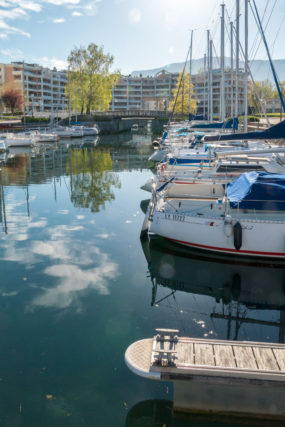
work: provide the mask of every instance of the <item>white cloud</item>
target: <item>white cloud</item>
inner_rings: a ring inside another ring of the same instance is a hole
[[[8,20],[25,19],[29,18],[30,13],[36,13],[41,12],[45,4],[47,4],[57,7],[79,8],[83,11],[72,14],[75,16],[81,16],[83,13],[87,15],[93,15],[97,12],[96,3],[101,0],[86,1],[88,0],[22,0],[0,0],[0,39],[5,40],[11,35],[21,35],[27,37],[31,37],[31,35],[26,31],[18,27],[10,26],[7,22]],[[53,23],[61,23],[66,22],[64,18],[53,19]]]
[[[172,54],[174,53],[174,48],[171,46],[169,49],[169,53]]]
[[[17,27],[11,26],[6,22],[9,20],[24,19],[28,20],[30,13],[37,13],[42,11],[45,5],[51,5],[55,7],[64,7],[75,10],[71,14],[78,17],[83,15],[92,16],[97,13],[97,3],[102,0],[0,0],[0,39],[5,40],[11,35],[21,35],[27,37],[32,37],[27,31]],[[64,18],[56,18],[51,22],[58,24],[66,22]]]
[[[55,5],[56,6],[72,5],[76,5],[80,3],[80,0],[43,0],[43,2]]]
[[[98,3],[102,0],[94,0],[84,3],[77,4],[75,5],[69,5],[69,8],[78,10],[73,12],[73,16],[81,16],[85,15],[90,16],[94,16],[97,12],[97,3]]]
[[[0,49],[0,53],[1,55],[9,57],[12,60],[19,60],[23,58],[24,54],[20,49],[15,48],[11,48],[9,49]]]
[[[59,279],[61,283],[57,286],[52,288],[44,289],[42,295],[35,298],[32,302],[33,306],[65,308],[76,302],[81,294],[89,288],[96,290],[101,295],[109,295],[108,283],[108,279],[114,279],[118,274],[118,268],[117,264],[110,262],[105,254],[103,254],[102,261],[98,267],[88,269],[84,270],[77,266],[70,264],[53,265],[53,266],[46,268],[44,272],[48,275]]]
[[[132,8],[128,13],[128,18],[130,23],[134,25],[138,24],[141,20],[141,13],[139,9],[135,8]]]
[[[66,61],[58,58],[54,57],[49,58],[44,56],[44,57],[35,58],[31,58],[33,63],[34,62],[37,63],[45,67],[50,68],[57,68],[58,70],[62,70],[67,69],[68,66]]]
[[[17,8],[13,8],[15,9],[5,10],[0,10],[0,18],[1,20],[5,19],[9,19],[13,20],[27,15],[27,13],[23,10],[25,9]]]
[[[39,12],[42,10],[42,6],[39,3],[31,1],[17,0],[10,0],[11,3],[19,4],[19,6],[23,9],[35,12]]]
[[[64,23],[65,21],[65,19],[63,18],[55,18],[57,19],[53,19],[53,23],[60,24],[60,23]]]
[[[24,52],[19,49],[13,48],[15,49],[0,49],[0,55],[9,58],[9,61],[13,60],[14,61],[21,61],[24,59],[28,62],[36,63],[45,67],[50,68],[57,68],[58,70],[62,70],[67,69],[67,62],[61,59],[54,57],[49,58],[44,56],[42,57],[34,57],[25,55]],[[68,211],[61,211],[63,212],[58,212],[64,214],[68,214]],[[6,37],[2,34],[0,34],[0,39]]]

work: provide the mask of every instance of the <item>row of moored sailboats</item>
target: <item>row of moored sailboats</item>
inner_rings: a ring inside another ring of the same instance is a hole
[[[172,123],[161,139],[160,148],[156,150],[150,159],[158,162],[156,175],[141,188],[153,192],[142,228],[142,235],[148,233],[158,235],[183,245],[212,252],[243,256],[285,258],[285,146],[281,137],[285,134],[285,120],[263,133],[253,132],[237,138],[237,134],[211,128],[216,125],[202,122]]]
[[[0,134],[0,150],[5,151],[12,147],[23,147],[27,146],[30,147],[34,146],[38,143],[45,142],[52,143],[57,141],[62,138],[81,138],[87,136],[96,136],[99,132],[96,125],[91,127],[81,126],[71,126],[67,127],[59,126],[53,129],[49,132],[45,131],[43,132],[35,130],[36,131],[30,131],[15,133],[4,133]]]

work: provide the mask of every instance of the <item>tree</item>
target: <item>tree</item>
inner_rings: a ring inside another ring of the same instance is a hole
[[[190,81],[189,77],[190,75],[189,73],[183,76],[183,72],[180,72],[177,83],[176,88],[172,90],[173,99],[170,104],[169,111],[173,110],[175,102],[177,96],[177,99],[174,112],[185,114],[189,113],[189,87]],[[194,99],[193,84],[191,84],[191,113],[195,113],[196,107],[196,100]],[[177,95],[178,91],[178,97]]]
[[[82,114],[85,110],[88,114],[92,110],[99,110],[104,111],[108,109],[112,98],[112,87],[116,84],[120,74],[117,70],[111,74],[110,69],[114,59],[112,55],[103,53],[103,46],[99,47],[95,43],[90,43],[87,48],[81,47],[75,47],[70,53],[68,60],[70,72],[70,88],[71,106],[73,110],[79,106]],[[68,86],[65,93],[68,97]]]
[[[260,104],[260,99],[262,103],[266,103],[266,100],[271,98],[275,98],[278,93],[274,89],[272,83],[268,80],[263,80],[265,81],[255,82],[255,84],[251,82],[249,88],[249,105],[254,113],[260,112],[261,109]]]
[[[10,109],[12,114],[13,114],[16,109],[20,109],[22,105],[23,102],[22,97],[19,92],[13,89],[9,89],[11,90],[6,90],[2,95],[2,102],[4,103],[5,107]]]

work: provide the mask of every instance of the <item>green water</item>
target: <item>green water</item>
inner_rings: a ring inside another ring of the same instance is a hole
[[[139,188],[152,174],[147,160],[152,150],[148,144],[149,136],[136,135],[102,138],[96,146],[80,142],[81,146],[71,146],[68,142],[62,143],[55,149],[46,146],[24,153],[13,153],[3,161],[1,173],[0,260],[1,271],[0,304],[0,425],[4,427],[127,426],[214,425],[205,421],[174,420],[170,409],[173,390],[171,383],[150,381],[136,376],[127,369],[124,362],[124,351],[134,340],[153,336],[155,327],[178,328],[182,334],[198,337],[284,342],[285,275],[283,265],[258,265],[235,263],[222,259],[209,258],[167,244],[158,238],[140,243],[139,234],[144,215],[140,208],[140,202],[150,196]],[[158,400],[163,407],[163,421],[159,420],[153,408]]]

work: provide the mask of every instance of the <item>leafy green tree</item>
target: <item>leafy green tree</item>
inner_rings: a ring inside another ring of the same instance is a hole
[[[180,72],[177,83],[176,88],[174,88],[172,92],[173,98],[171,102],[169,107],[169,111],[173,111],[175,101],[177,96],[177,99],[174,112],[177,113],[187,114],[189,111],[189,90],[190,78],[189,80],[190,73],[186,74],[185,73],[183,77],[183,72]],[[194,98],[193,84],[191,84],[191,113],[195,113],[196,107],[196,101]],[[178,97],[177,94],[178,92]]]
[[[117,174],[112,171],[113,166],[111,156],[109,150],[100,150],[96,149],[91,151],[86,148],[82,149],[75,149],[70,151],[67,163],[67,172],[70,176],[71,190],[71,200],[75,207],[89,208],[93,212],[98,212],[105,207],[106,202],[109,202],[115,199],[113,188],[120,188],[121,184]]]
[[[103,47],[98,47],[95,43],[90,43],[87,48],[81,47],[75,47],[69,54],[68,61],[70,72],[70,89],[71,105],[72,109],[78,108],[82,112],[90,113],[93,110],[99,111],[104,111],[108,109],[112,98],[112,87],[115,86],[120,75],[119,70],[112,73],[109,71],[114,59],[112,55],[103,53]],[[65,91],[68,98],[68,84]]]
[[[278,94],[276,90],[275,92],[273,85],[269,80],[265,80],[263,81],[257,82],[256,81],[254,85],[251,81],[249,88],[249,95],[248,97],[249,101],[249,105],[254,113],[256,113],[260,111],[260,103],[259,98],[262,102],[266,103],[266,99],[274,98],[279,95]]]

